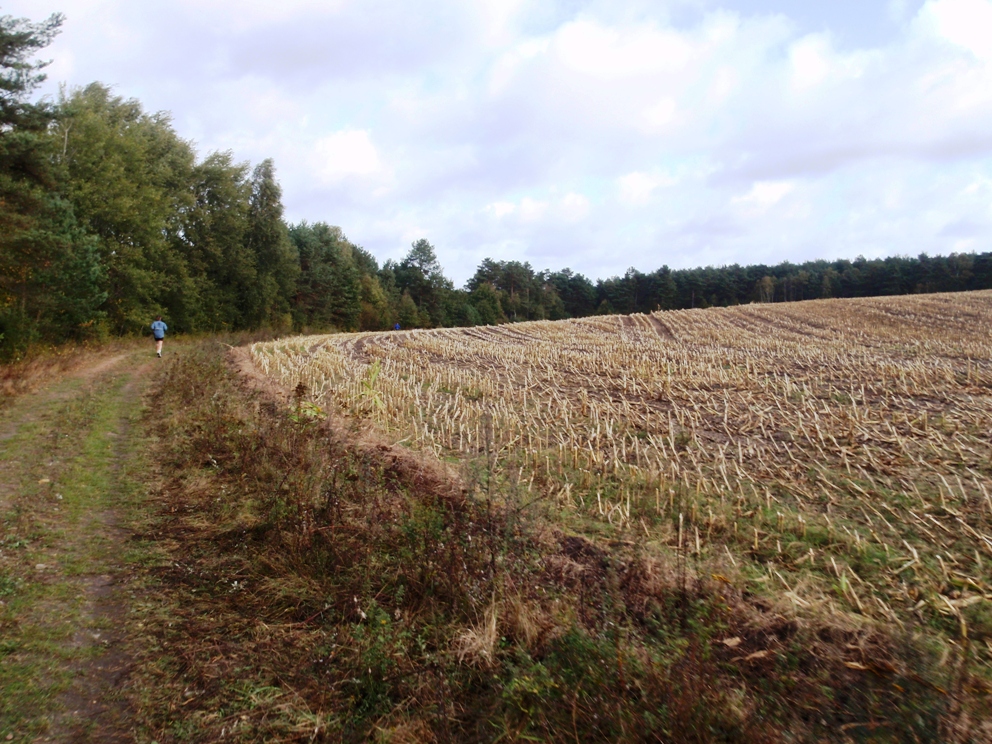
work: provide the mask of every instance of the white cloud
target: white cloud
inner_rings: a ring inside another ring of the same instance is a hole
[[[763,213],[780,202],[795,189],[795,183],[786,181],[764,181],[754,183],[752,187],[746,194],[732,198],[731,203],[739,207],[743,213],[751,215],[758,215]]]
[[[793,45],[790,51],[794,84],[801,89],[812,87],[824,80],[831,70],[829,42],[823,35],[811,35],[800,40]]]
[[[526,222],[535,222],[541,220],[547,212],[549,204],[545,201],[541,201],[527,197],[521,200],[518,211],[522,220]]]
[[[515,218],[517,223],[533,223],[546,220],[563,221],[567,223],[578,222],[590,212],[591,202],[585,195],[575,192],[569,192],[562,197],[554,199],[536,199],[532,197],[524,197],[519,202],[505,201],[497,201],[486,205],[483,211],[498,220],[509,217]]]
[[[979,175],[961,191],[961,195],[970,195],[986,191],[992,196],[992,177],[988,177]],[[992,200],[989,204],[990,215],[992,215]]]
[[[678,179],[668,174],[660,172],[631,172],[617,179],[620,201],[635,205],[645,204],[650,201],[658,187],[668,187],[676,184]]]
[[[887,7],[888,14],[891,19],[897,22],[901,22],[906,20],[909,13],[909,4],[908,0],[888,0]]]
[[[675,119],[677,109],[677,105],[674,99],[670,98],[665,98],[651,106],[645,111],[644,118],[647,131],[656,132],[662,130]]]
[[[382,166],[379,156],[368,131],[360,130],[345,130],[332,133],[318,140],[314,146],[315,158],[313,162],[315,173],[324,183],[336,183],[350,176],[369,176],[382,172]]]
[[[738,88],[740,80],[739,76],[734,68],[729,66],[722,66],[714,73],[709,89],[709,95],[710,103],[714,105],[718,105],[722,103]]]
[[[513,40],[514,23],[528,0],[475,0],[472,4],[475,8],[479,12],[486,39],[490,44],[505,43]]]
[[[590,201],[585,195],[577,193],[569,193],[564,196],[557,205],[558,210],[563,219],[569,222],[576,222],[581,220],[587,216],[590,210],[591,205]]]
[[[512,214],[517,211],[517,206],[511,202],[501,201],[487,205],[486,210],[498,219],[506,216]]]
[[[549,50],[549,39],[529,39],[512,47],[501,55],[491,67],[489,93],[493,95],[501,93],[528,62],[543,55]]]
[[[619,29],[589,20],[583,19],[564,25],[555,36],[555,51],[563,63],[575,71],[594,78],[609,79],[635,76],[640,77],[663,72],[679,71],[689,63],[693,56],[692,44],[681,34],[671,29],[663,29],[650,24]]]
[[[59,0],[59,7],[38,8],[48,0],[8,0],[3,12],[39,18],[57,9],[67,12],[66,30],[41,57],[54,59],[51,86],[103,80],[125,97],[138,96],[149,111],[171,110],[180,135],[194,138],[203,151],[233,149],[238,159],[275,158],[289,218],[331,221],[381,258],[402,256],[413,239],[428,236],[447,270],[461,282],[489,252],[550,267],[570,266],[594,276],[669,265],[948,251],[966,239],[987,247],[992,237],[992,0],[895,0],[877,0],[892,36],[854,49],[840,28],[799,24],[797,13],[757,14],[744,0],[683,4],[677,26],[668,15],[671,4],[629,0],[538,3],[531,0],[426,0],[413,4],[390,0],[196,1]]]
[[[988,0],[930,0],[920,12],[920,17],[924,24],[928,24],[938,36],[954,44],[969,50],[978,57],[987,60],[992,59],[992,3]]]

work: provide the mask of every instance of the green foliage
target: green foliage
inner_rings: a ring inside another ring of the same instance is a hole
[[[97,238],[101,259],[107,270],[105,310],[112,330],[117,333],[139,333],[157,313],[164,313],[176,329],[189,327],[194,294],[188,268],[174,238],[183,230],[182,215],[193,205],[189,186],[196,158],[191,146],[176,135],[166,114],[147,115],[137,101],[113,96],[107,87],[95,83],[64,96],[60,104],[60,122],[52,134],[56,144],[61,143],[60,164],[65,171],[65,189],[83,227]]]
[[[383,289],[376,275],[372,274],[363,274],[360,281],[361,289],[360,309],[358,318],[360,330],[386,330],[392,326],[392,320],[395,315],[386,293]]]
[[[500,294],[494,286],[487,282],[480,285],[473,289],[470,296],[470,305],[475,312],[478,320],[477,324],[490,325],[507,322],[500,299]]]
[[[59,31],[64,18],[61,14],[54,14],[41,23],[33,23],[28,20],[4,16],[0,17],[0,122],[5,134],[11,129],[37,129],[48,124],[50,115],[47,106],[29,103],[24,100],[25,96],[45,80],[46,76],[41,71],[48,63],[29,59],[34,53],[50,44]]]
[[[53,162],[55,154],[45,130],[54,115],[48,106],[25,103],[24,98],[44,77],[39,71],[44,64],[27,61],[30,54],[50,43],[61,22],[61,16],[54,16],[42,24],[32,24],[22,19],[0,18],[0,359],[12,358],[40,339],[60,341],[92,335],[101,314],[97,309],[105,299],[102,289],[104,274],[94,241],[78,226],[72,204],[60,196],[56,189],[59,173]]]
[[[404,328],[414,328],[430,326],[430,318],[424,313],[422,313],[408,291],[404,291],[397,306],[396,312],[397,322]]]
[[[390,267],[393,272],[396,288],[404,295],[408,295],[419,310],[417,322],[404,324],[402,320],[398,321],[404,325],[431,327],[452,325],[446,311],[447,297],[453,290],[453,283],[444,276],[433,246],[424,238],[413,243],[409,252],[402,262]],[[408,320],[413,320],[409,307],[398,309]]]
[[[189,318],[191,328],[207,330],[244,329],[253,327],[245,312],[244,299],[252,292],[258,277],[256,259],[246,242],[250,188],[247,163],[234,163],[230,153],[214,153],[195,166],[191,175],[192,205],[186,212],[182,229],[175,237],[177,246],[186,259],[197,303]]]
[[[369,368],[367,377],[362,382],[362,396],[373,404],[377,408],[381,410],[385,409],[381,394],[375,387],[377,381],[381,370],[380,365],[380,360],[376,359],[374,363]]]
[[[104,289],[105,273],[96,248],[96,241],[76,225],[71,205],[57,196],[27,184],[12,184],[0,175],[0,191],[8,196],[13,192],[30,192],[37,200],[32,209],[22,211],[16,226],[6,219],[7,229],[0,232],[0,332],[3,336],[0,358],[10,358],[37,341],[83,339],[96,334],[102,313],[99,309],[106,297]]]
[[[194,149],[174,132],[168,114],[147,114],[137,101],[114,96],[106,86],[96,83],[64,93],[54,113],[55,124],[42,133],[15,128],[0,144],[0,150],[19,165],[4,170],[34,173],[33,181],[0,179],[20,191],[7,222],[0,260],[0,320],[8,349],[32,343],[98,334],[105,328],[116,335],[146,332],[150,318],[162,313],[174,331],[235,329],[286,325],[299,264],[282,219],[281,195],[270,160],[260,164],[250,176],[247,164],[234,163],[229,153],[214,153],[197,164]],[[48,166],[25,168],[27,161]]]
[[[362,309],[363,288],[362,279],[355,258],[355,247],[347,240],[339,227],[333,227],[321,222],[312,225],[303,222],[290,228],[289,235],[299,255],[300,274],[293,302],[294,323],[299,328],[357,330]]]
[[[467,285],[471,293],[469,298],[483,322],[488,323],[568,317],[566,307],[550,274],[546,272],[534,272],[530,264],[516,261],[497,261],[485,259]]]
[[[459,317],[482,323],[575,317],[620,313],[646,313],[660,310],[839,297],[853,297],[968,290],[992,288],[992,253],[976,254],[954,254],[944,257],[905,257],[807,262],[799,266],[787,262],[774,266],[758,265],[674,270],[666,266],[647,274],[631,268],[623,276],[599,280],[596,284],[567,268],[557,272],[536,272],[525,262],[484,260],[466,286],[470,293],[465,300],[475,312],[462,312]]]
[[[23,580],[19,577],[10,576],[0,572],[0,597],[8,597],[14,595],[23,585]]]
[[[254,289],[246,298],[244,312],[251,326],[271,325],[278,326],[290,310],[289,300],[293,295],[299,271],[299,258],[295,247],[289,237],[287,228],[282,219],[281,189],[275,179],[273,162],[267,158],[253,170],[249,205],[247,235],[247,246],[255,256],[258,276]]]
[[[812,261],[797,265],[787,261],[774,266],[761,265],[712,267],[672,271],[666,266],[647,275],[631,268],[625,276],[602,280],[595,287],[598,303],[606,302],[617,312],[623,313],[710,306],[725,306],[755,302],[783,302],[835,297],[856,297],[971,290],[992,288],[992,253],[978,254],[953,254],[943,257],[929,257],[925,253],[916,258],[899,256],[870,260],[860,257],[852,261]]]
[[[561,271],[552,273],[549,278],[551,282],[562,301],[566,317],[578,317],[592,315],[596,306],[596,288],[584,275],[574,273],[567,268]]]
[[[313,424],[319,421],[326,416],[326,413],[321,407],[314,403],[309,401],[300,401],[289,415],[290,419],[298,424]]]

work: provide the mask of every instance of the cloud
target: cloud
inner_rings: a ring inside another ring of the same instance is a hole
[[[830,59],[831,53],[827,39],[820,35],[813,35],[800,40],[791,47],[790,52],[793,84],[801,90],[812,87],[821,82],[830,74],[832,65]]]
[[[771,181],[755,182],[751,189],[745,195],[732,197],[731,202],[741,208],[747,213],[754,214],[766,212],[770,208],[777,204],[786,196],[795,189],[795,183],[784,181],[775,182]]]
[[[518,223],[535,223],[547,220],[562,221],[569,223],[580,221],[589,213],[591,205],[590,200],[583,194],[571,192],[562,197],[553,199],[538,199],[531,197],[524,197],[517,202],[507,201],[498,201],[486,205],[484,211],[497,220],[512,218]]]
[[[202,151],[232,149],[240,159],[275,158],[289,218],[331,221],[381,258],[403,256],[414,238],[428,237],[455,281],[463,282],[486,255],[554,267],[567,265],[595,277],[669,265],[948,251],[966,242],[981,249],[992,241],[992,0],[871,0],[845,20],[845,4],[796,6],[783,13],[756,12],[753,0],[647,3],[642,0],[483,0],[471,4],[454,0],[288,0],[284,2],[65,0],[48,11],[37,4],[56,0],[11,0],[4,12],[37,18],[63,8],[69,16],[64,34],[42,56],[54,58],[51,86],[103,80],[124,96],[138,96],[149,110],[171,110],[181,135],[195,139]],[[887,25],[885,37],[857,35],[869,13]]]
[[[909,13],[909,4],[908,0],[888,0],[887,7],[887,11],[889,16],[893,21],[900,22],[904,21],[907,17]]]
[[[658,188],[674,186],[679,180],[663,172],[632,172],[618,178],[617,183],[619,190],[619,199],[623,202],[633,205],[641,205],[649,202]]]
[[[670,97],[665,97],[660,100],[646,109],[643,114],[644,128],[647,132],[660,132],[664,130],[666,126],[674,121],[677,113],[678,106],[675,100]]]
[[[951,222],[941,228],[938,234],[943,237],[954,238],[960,240],[972,240],[980,238],[988,234],[990,227],[990,221],[986,221],[982,223],[968,219]]]
[[[694,56],[693,46],[687,38],[673,29],[658,28],[653,24],[616,28],[586,18],[565,25],[555,34],[554,51],[559,60],[568,68],[586,77],[604,80],[635,77],[643,78],[662,73],[678,72],[686,67]]]
[[[486,206],[486,210],[491,213],[494,217],[498,219],[514,213],[517,209],[517,205],[511,202],[499,201]]]
[[[920,23],[930,27],[937,36],[951,43],[969,50],[975,56],[985,60],[992,60],[992,4],[985,0],[930,0],[920,12]]]
[[[577,193],[569,193],[563,197],[557,205],[559,213],[562,219],[569,222],[578,222],[587,216],[591,207],[591,202],[585,195]]]
[[[346,130],[332,133],[318,140],[314,146],[314,169],[319,178],[326,183],[336,183],[350,176],[369,176],[382,172],[382,166],[378,153],[372,142],[368,131],[360,130]]]

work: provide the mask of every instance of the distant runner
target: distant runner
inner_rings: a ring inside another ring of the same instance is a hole
[[[157,357],[161,358],[162,354],[162,350],[165,333],[167,330],[167,326],[162,320],[162,316],[157,316],[155,320],[151,325],[156,348]]]
[[[401,326],[400,323],[397,322],[394,326],[394,330],[398,331],[401,330]]]

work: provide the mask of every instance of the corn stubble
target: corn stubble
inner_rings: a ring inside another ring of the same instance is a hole
[[[367,418],[399,440],[442,457],[481,462],[513,485],[518,503],[540,505],[566,528],[635,542],[660,555],[688,556],[721,579],[783,594],[799,614],[818,610],[864,616],[886,624],[939,630],[948,638],[992,643],[992,612],[988,612],[992,559],[992,292],[744,306],[463,329],[316,336],[256,344],[250,349],[255,366],[290,387],[303,383],[316,405]]]

